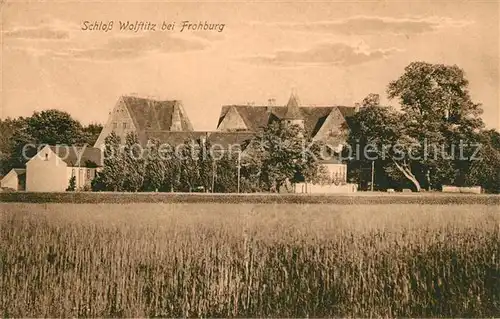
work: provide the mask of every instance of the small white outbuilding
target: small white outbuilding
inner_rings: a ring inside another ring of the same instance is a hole
[[[0,183],[0,187],[18,191],[21,191],[25,189],[26,179],[26,169],[16,168],[14,168],[6,175],[1,179]]]
[[[70,179],[75,176],[75,190],[80,190],[89,187],[97,172],[102,165],[102,155],[101,150],[93,147],[55,146],[47,146],[40,149],[35,156],[28,161],[26,165],[26,191],[33,192],[63,192],[68,188]]]

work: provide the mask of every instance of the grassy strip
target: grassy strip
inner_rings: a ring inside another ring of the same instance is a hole
[[[418,194],[396,194],[374,193],[337,194],[327,195],[319,194],[315,195],[305,194],[218,194],[196,193],[103,193],[82,192],[48,193],[10,192],[0,193],[0,202],[39,203],[163,203],[290,203],[313,204],[340,204],[344,205],[353,204],[432,204],[440,205],[455,204],[469,204],[500,205],[500,195],[451,194],[436,193]]]

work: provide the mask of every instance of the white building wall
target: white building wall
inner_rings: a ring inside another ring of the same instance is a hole
[[[313,184],[297,183],[295,186],[295,193],[299,193],[322,194],[331,194],[352,193],[357,192],[358,184],[350,184],[336,185],[332,184],[326,185],[317,185]]]
[[[217,129],[219,131],[228,132],[242,130],[246,130],[248,129],[244,121],[241,117],[240,115],[235,108],[236,107],[230,107],[223,120],[220,124]]]
[[[35,192],[60,192],[65,191],[68,185],[69,181],[67,177],[67,164],[63,161],[54,153],[52,151],[49,146],[46,146],[34,157],[26,164],[26,191]]]
[[[68,187],[69,185],[69,180],[75,175],[75,179],[76,191],[82,190],[86,187],[90,187],[92,181],[95,177],[98,170],[97,168],[74,167],[67,167],[66,175],[67,173]]]
[[[134,124],[132,119],[124,102],[122,98],[120,98],[108,117],[108,121],[104,126],[94,146],[95,147],[104,150],[105,146],[105,138],[113,132],[119,136],[124,143],[125,138],[128,133],[137,131]]]
[[[320,165],[324,165],[327,169],[330,175],[330,178],[334,181],[341,184],[345,184],[347,180],[347,165],[345,164],[322,164]]]
[[[0,187],[4,188],[8,188],[16,190],[18,190],[19,181],[17,173],[13,170],[11,170],[0,182]]]
[[[322,164],[322,165],[326,167],[328,171],[330,178],[332,182],[328,184],[324,185],[308,183],[298,183],[294,185],[294,193],[314,193],[321,194],[348,193],[352,193],[357,191],[357,184],[350,184],[346,183],[347,179],[347,164]]]

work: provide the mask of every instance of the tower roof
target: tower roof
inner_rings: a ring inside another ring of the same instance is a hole
[[[293,91],[286,106],[286,111],[283,117],[283,119],[301,119],[304,117],[303,116],[299,108],[300,103],[298,97]]]

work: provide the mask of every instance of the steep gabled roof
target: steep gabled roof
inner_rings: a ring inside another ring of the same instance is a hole
[[[146,144],[148,140],[156,139],[162,143],[167,143],[172,146],[176,147],[175,146],[183,144],[187,140],[196,140],[207,135],[207,132],[197,131],[145,131],[145,140],[142,140],[141,143]]]
[[[245,121],[239,113],[237,108],[233,106],[229,106],[225,112],[223,117],[219,119],[218,127],[220,127],[224,130],[224,127],[231,127],[231,130],[237,131],[241,131],[242,130],[247,131],[248,127]]]
[[[222,107],[221,113],[217,127],[219,127],[222,122],[231,108],[235,109],[241,117],[249,131],[256,131],[264,127],[269,123],[270,114],[271,107],[263,106],[237,105],[227,105]]]
[[[11,170],[14,171],[18,176],[22,175],[26,173],[26,169],[19,168],[15,168]]]
[[[184,110],[180,101],[176,100],[165,100],[163,101],[145,98],[129,96],[122,96],[122,101],[126,106],[137,130],[141,132],[148,130],[171,130],[173,129],[183,131],[192,131],[193,129],[192,125]]]
[[[313,136],[314,140],[319,140],[334,148],[338,147],[340,145],[345,143],[347,135],[346,134],[346,119],[338,108],[332,108],[330,113],[328,115],[324,120],[322,124]]]
[[[26,174],[26,169],[18,168],[13,168],[4,176],[0,175],[0,186],[3,184],[1,183],[6,183],[8,178],[12,175],[16,175],[17,177],[21,177],[21,176]],[[0,187],[0,190],[1,192],[1,188]],[[5,178],[5,182],[4,180]]]
[[[255,134],[251,132],[214,132],[198,131],[184,132],[162,131],[146,131],[147,140],[156,139],[162,143],[167,143],[172,146],[175,147],[182,144],[188,140],[197,140],[204,137],[212,146],[217,145],[216,149],[228,149],[229,146],[234,145],[241,145],[255,136]],[[144,141],[144,145],[148,140]]]
[[[70,146],[66,147],[56,146],[50,146],[50,149],[68,165],[68,167],[83,167],[102,166],[102,152],[99,148],[89,147],[82,147]]]
[[[221,149],[226,150],[232,147],[241,146],[255,137],[255,133],[251,132],[210,132],[208,135],[208,140],[212,146],[217,145],[216,149]]]
[[[246,123],[249,131],[255,132],[268,125],[270,121],[284,119],[287,111],[287,106],[259,106],[237,105],[222,106],[222,108],[218,126],[218,128],[224,119],[226,114],[230,108],[235,108]],[[300,111],[301,117],[304,121],[304,127],[309,134],[313,136],[317,133],[330,113],[336,108],[345,118],[353,115],[355,111],[354,107],[338,106],[304,106],[298,108]]]

